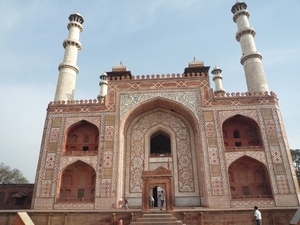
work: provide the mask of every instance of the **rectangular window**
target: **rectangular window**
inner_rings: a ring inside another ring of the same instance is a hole
[[[242,142],[235,142],[235,146],[237,147],[242,146]]]
[[[243,195],[250,195],[250,190],[249,186],[242,186]]]
[[[77,198],[80,198],[84,197],[84,189],[78,189]]]

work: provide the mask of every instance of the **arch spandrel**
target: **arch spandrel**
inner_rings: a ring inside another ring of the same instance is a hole
[[[166,99],[175,103],[176,102],[181,104],[188,108],[197,115],[198,114],[198,110],[197,95],[196,91],[186,91],[182,92],[178,92],[152,93],[146,93],[141,95],[140,93],[121,94],[120,97],[120,102],[121,106],[120,113],[120,118],[122,119],[127,112],[132,109],[135,105],[141,104],[142,102],[146,102],[154,100],[152,99],[162,98]]]
[[[73,117],[71,118],[66,118],[66,120],[64,130],[66,132],[68,132],[69,129],[78,123],[82,121],[86,121],[87,122],[92,124],[90,125],[93,125],[97,127],[99,131],[101,121],[101,117]]]
[[[71,158],[62,157],[60,161],[59,172],[59,173],[65,169],[65,168],[74,163],[77,161],[81,161],[92,167],[96,172],[97,170],[97,159],[95,159],[95,157],[90,156],[86,156],[84,157],[69,157]]]
[[[257,124],[259,124],[259,120],[258,118],[257,111],[255,110],[247,110],[243,111],[241,110],[238,110],[234,111],[219,111],[220,124],[222,124],[228,119],[234,116],[239,115],[247,117],[254,120]]]
[[[225,154],[226,168],[228,171],[229,166],[235,161],[245,156],[247,156],[256,160],[260,162],[266,166],[266,167],[269,165],[267,165],[265,153],[262,151],[255,151],[257,152],[249,151],[246,151],[242,152],[226,152]]]
[[[126,133],[126,131],[128,127],[131,122],[135,118],[140,114],[156,108],[162,108],[172,111],[170,112],[175,112],[186,118],[193,126],[193,129],[195,133],[197,132],[198,128],[197,123],[198,125],[198,109],[196,108],[191,109],[190,107],[186,107],[185,105],[180,102],[173,99],[169,99],[164,97],[165,96],[157,96],[146,99],[140,98],[144,100],[136,103],[138,104],[130,104],[130,109],[129,106],[125,104],[127,102],[122,101],[122,97],[121,100],[121,108],[123,103],[124,104],[126,105],[126,111],[120,112],[120,121],[122,121],[120,125],[121,130],[120,128],[121,133]],[[195,95],[195,99],[196,101],[196,97]]]

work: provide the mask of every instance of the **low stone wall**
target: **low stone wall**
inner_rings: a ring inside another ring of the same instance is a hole
[[[128,225],[134,220],[142,215],[141,210],[133,209],[123,210],[99,211],[95,210],[91,211],[48,211],[26,210],[26,211],[35,225],[111,225],[117,225],[119,220],[122,219],[124,225]],[[187,225],[253,225],[253,210],[242,209],[238,210],[210,209],[203,208],[199,209],[175,209],[172,213],[177,219],[182,221]],[[265,209],[261,208],[262,216],[264,225],[288,225],[296,212],[298,208],[279,208]],[[17,211],[12,210],[0,211],[0,225],[15,225]],[[151,210],[150,213],[159,213],[159,211]]]

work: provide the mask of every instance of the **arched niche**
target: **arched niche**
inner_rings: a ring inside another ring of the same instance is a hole
[[[6,192],[2,191],[0,193],[0,204],[4,204],[5,198],[5,193]]]
[[[240,115],[236,115],[232,117],[231,117],[224,121],[223,126],[222,124],[223,138],[224,145],[226,150],[239,149],[262,149],[262,141],[259,127],[256,121],[248,117]]]
[[[170,156],[171,154],[171,144],[170,135],[160,130],[151,135],[150,140],[150,156],[154,157],[157,156]]]
[[[98,151],[99,133],[99,131],[97,127],[93,124],[87,121],[83,120],[82,120],[78,122],[69,127],[66,132],[64,142],[63,150],[63,154],[68,155],[96,155]]]
[[[272,193],[270,184],[270,180],[267,169],[264,164],[255,159],[247,156],[244,156],[231,163],[228,169],[228,174],[231,192],[232,199],[267,198],[272,198]]]
[[[195,114],[183,105],[178,102],[167,99],[161,97],[157,97],[146,101],[139,104],[134,108],[130,110],[121,118],[120,129],[120,145],[119,158],[124,160],[124,165],[125,169],[122,177],[120,175],[120,180],[125,180],[124,195],[119,192],[119,196],[125,196],[129,201],[131,205],[137,206],[141,206],[142,183],[140,178],[142,173],[142,167],[145,165],[146,170],[154,170],[160,166],[167,168],[168,158],[171,163],[171,169],[173,173],[172,180],[174,186],[172,189],[174,201],[184,196],[188,198],[188,204],[199,207],[200,203],[199,199],[200,191],[205,189],[199,188],[198,183],[197,162],[201,163],[203,159],[196,154],[195,147],[201,142],[200,129]],[[170,140],[170,146],[171,152],[170,156],[164,156],[152,157],[150,153],[151,139],[157,134],[161,134]]]
[[[95,170],[91,166],[86,163],[79,160],[67,166],[62,172],[60,178],[60,184],[58,188],[59,191],[57,200],[61,202],[66,201],[93,201],[94,199],[95,182],[96,174]]]

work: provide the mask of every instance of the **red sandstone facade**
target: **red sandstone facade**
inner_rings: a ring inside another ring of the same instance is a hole
[[[249,93],[215,94],[211,87],[207,67],[195,60],[186,70],[193,68],[193,72],[189,73],[154,76],[134,76],[121,65],[118,70],[108,73],[108,93],[103,103],[96,100],[83,101],[53,102],[49,104],[44,131],[32,208],[37,209],[107,209],[118,206],[120,200],[126,198],[132,207],[141,207],[143,191],[141,178],[143,171],[153,171],[158,167],[170,168],[172,175],[172,185],[166,191],[171,193],[173,207],[179,206],[219,208],[233,208],[258,206],[269,207],[298,206],[298,188],[276,95],[272,93]],[[164,146],[157,145],[152,140],[162,143],[170,143]]]
[[[31,204],[34,186],[34,184],[1,184],[0,187],[0,210],[3,209],[7,210],[10,209],[29,209],[31,208]]]

